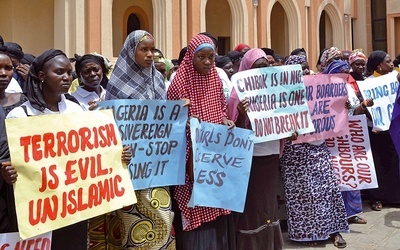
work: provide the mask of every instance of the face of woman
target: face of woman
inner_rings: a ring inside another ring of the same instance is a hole
[[[213,49],[207,47],[200,50],[194,54],[193,61],[193,65],[196,71],[200,74],[204,75],[208,74],[211,70],[215,60],[215,53]]]
[[[353,72],[354,72],[359,75],[362,75],[365,69],[365,65],[366,65],[365,61],[359,59],[355,61],[351,64],[351,65]]]
[[[44,94],[62,94],[67,93],[71,84],[72,78],[72,67],[68,58],[64,57],[66,56],[59,55],[48,61],[43,68],[43,70],[39,72],[39,77],[42,82],[43,80],[42,87]]]
[[[392,72],[394,68],[393,62],[392,61],[390,55],[386,55],[385,59],[382,61],[378,67],[378,70],[380,66],[380,74],[386,74]]]
[[[12,78],[14,72],[13,69],[13,65],[11,60],[10,57],[4,54],[0,54],[0,88],[1,90],[5,90],[8,86]]]
[[[309,65],[308,62],[303,62],[301,65],[303,73],[303,75],[310,75]]]
[[[85,64],[81,69],[80,73],[81,75],[81,79],[84,85],[84,88],[90,91],[92,91],[96,89],[100,84],[103,78],[103,74],[102,67],[94,62],[92,62]]]
[[[256,60],[253,64],[251,68],[252,69],[259,68],[268,67],[269,65],[269,64],[266,58],[260,58]]]
[[[149,68],[152,64],[154,57],[154,52],[155,48],[154,44],[154,40],[150,38],[146,38],[138,44],[134,54],[136,63],[140,66],[144,68]]]
[[[230,79],[234,72],[233,67],[233,66],[232,62],[229,62],[225,64],[222,68],[226,73],[227,74],[229,79]]]

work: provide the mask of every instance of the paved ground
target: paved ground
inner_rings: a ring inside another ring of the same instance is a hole
[[[342,236],[347,242],[346,250],[363,250],[361,249],[370,250],[400,250],[400,206],[386,206],[380,211],[374,211],[370,209],[369,203],[364,202],[364,213],[360,216],[366,219],[368,223],[364,225],[356,224],[350,224],[350,233],[343,233]],[[321,242],[317,247],[307,247],[297,243],[288,240],[286,231],[284,231],[284,249],[318,250],[319,249],[329,250],[333,249],[337,250],[338,248],[334,247],[331,241]],[[400,190],[393,190],[393,192],[400,192]]]

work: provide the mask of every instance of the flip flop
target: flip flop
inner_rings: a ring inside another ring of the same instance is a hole
[[[377,201],[371,204],[371,209],[375,211],[381,211],[382,209],[382,203],[379,201]]]
[[[333,241],[334,246],[338,248],[345,248],[347,245],[346,241],[343,238],[340,233],[335,233],[331,235],[331,237]]]
[[[348,221],[349,223],[360,224],[367,224],[367,221],[364,219],[358,216],[354,216],[349,218],[348,217]]]

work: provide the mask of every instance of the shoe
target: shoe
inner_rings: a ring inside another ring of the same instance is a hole
[[[340,233],[335,233],[331,235],[331,237],[333,241],[334,246],[338,248],[345,248],[347,245],[346,241],[343,238]]]
[[[375,211],[381,211],[382,209],[382,203],[379,201],[375,201],[377,202],[371,203],[371,209]]]
[[[348,218],[348,223],[359,224],[367,224],[367,221],[364,219],[358,216],[355,216]]]

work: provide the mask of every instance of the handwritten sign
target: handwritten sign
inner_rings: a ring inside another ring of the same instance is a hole
[[[198,119],[191,119],[190,123],[193,153],[194,173],[194,185],[191,199],[188,206],[192,207],[197,206],[203,206],[221,208],[227,209],[239,212],[243,212],[245,203],[254,146],[254,132],[246,129],[236,128],[229,130],[227,126],[203,122],[199,123]]]
[[[21,118],[7,119],[6,124],[12,164],[18,172],[18,181],[14,184],[14,188],[19,229],[21,238],[24,239],[44,233],[136,203],[136,197],[129,176],[127,168],[121,163],[122,145],[111,110],[46,115]]]
[[[99,102],[99,108],[113,108],[114,115],[123,144],[131,146],[132,156],[131,162],[128,166],[131,179],[135,189],[139,190],[154,187],[176,185],[184,184],[186,159],[186,125],[188,114],[188,108],[183,106],[184,101],[150,100],[116,100]]]
[[[334,137],[344,135],[348,133],[347,125],[348,121],[348,111],[345,107],[345,104],[348,98],[348,91],[346,86],[347,78],[347,74],[324,74],[320,75],[304,76],[304,81],[307,91],[307,101],[315,131],[309,134],[299,136],[297,140],[292,143],[314,142],[315,141]]]
[[[248,114],[252,127],[255,132],[255,143],[274,140],[289,137],[296,131],[300,134],[308,133],[314,131],[310,116],[306,98],[306,91],[303,80],[301,65],[287,65],[289,66],[270,67],[248,70],[236,73],[232,76],[231,80],[240,100],[247,98],[249,99],[249,109]]]
[[[52,234],[51,232],[34,237],[24,240],[20,241],[20,237],[18,232],[14,233],[12,233],[0,234],[0,250],[50,250],[51,248],[52,238]]]
[[[348,126],[349,130],[349,134],[334,138],[326,139],[326,143],[332,155],[332,160],[341,191],[357,190],[366,189],[377,188],[378,186],[372,154],[370,147],[370,143],[366,119],[365,115],[359,115],[355,116],[350,116]]]
[[[373,106],[367,108],[370,113],[372,117],[373,125],[373,131],[384,131],[389,130],[392,113],[393,110],[399,83],[397,80],[397,76],[398,72],[397,71],[381,76],[373,78],[369,78],[361,82],[357,82],[362,95],[364,99],[373,98],[374,102]]]

